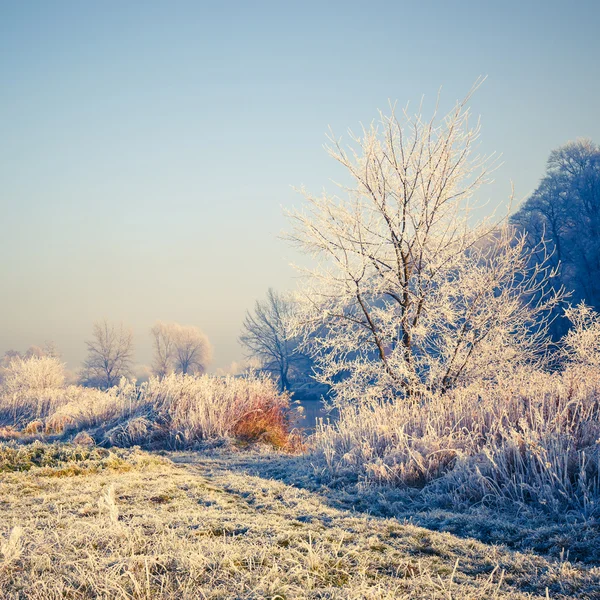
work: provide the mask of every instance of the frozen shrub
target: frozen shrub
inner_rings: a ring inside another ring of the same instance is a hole
[[[33,356],[27,359],[23,359],[19,357],[12,359],[4,370],[3,382],[0,386],[0,423],[6,423],[16,425],[21,425],[28,421],[41,417],[56,409],[64,400],[65,371],[64,366],[57,358],[48,356]]]
[[[136,445],[146,445],[160,437],[159,433],[160,429],[150,420],[142,416],[138,416],[127,420],[113,427],[106,432],[103,439],[113,446],[124,447],[128,447]]]
[[[266,377],[252,376],[241,378],[231,377],[193,376],[178,374],[172,374],[161,379],[153,378],[140,389],[140,403],[144,406],[143,410],[159,428],[154,432],[160,436],[167,434],[173,444],[180,446],[189,446],[199,441],[228,437],[239,437],[249,441],[266,441],[278,446],[286,445],[289,428],[290,411],[289,398],[286,394],[280,394],[272,380]],[[126,430],[138,429],[142,424],[129,422]]]
[[[96,444],[94,440],[86,431],[80,431],[73,439],[73,444],[77,445],[86,446],[92,446]]]
[[[16,389],[25,391],[2,396],[0,403],[1,415],[13,426],[29,435],[73,436],[84,430],[99,443],[121,446],[141,445],[146,446],[189,447],[201,441],[234,437],[247,442],[263,441],[278,447],[290,446],[289,434],[292,413],[288,396],[279,392],[271,379],[252,375],[244,378],[171,374],[163,378],[153,378],[139,386],[122,378],[119,384],[105,391],[77,386],[50,387],[25,385],[15,373],[12,385]],[[55,384],[62,380],[48,378],[50,383]]]
[[[423,493],[430,495],[433,502],[454,506],[479,502],[517,506],[532,506],[558,517],[568,512],[585,517],[600,515],[600,376],[580,378],[577,371],[569,370],[554,375],[528,372],[515,373],[511,379],[486,388],[465,388],[411,402],[379,402],[341,408],[339,420],[333,424],[321,424],[314,437],[314,454],[333,476],[393,485],[423,488]]]
[[[93,388],[85,388],[78,386],[70,386],[65,392],[65,400],[56,411],[48,415],[45,422],[47,433],[62,433],[66,430],[80,430],[98,427],[106,423],[127,418],[138,407],[138,396],[136,386],[123,378],[119,385],[104,391]]]
[[[44,431],[44,422],[38,419],[29,422],[24,428],[23,432],[27,434],[38,434]]]
[[[6,366],[3,384],[3,392],[9,394],[24,394],[60,388],[64,386],[65,380],[64,366],[57,358],[46,356],[39,357],[33,356],[27,359],[15,358]]]
[[[320,424],[313,439],[313,455],[331,476],[404,487],[418,487],[431,504],[458,506],[479,503],[517,507],[532,507],[558,518],[598,518],[600,512],[600,316],[583,304],[565,311],[574,328],[563,339],[564,370],[550,373],[534,368],[512,369],[503,378],[456,388],[445,393],[429,393],[393,401],[363,399],[355,404],[340,406],[338,422],[331,424]]]

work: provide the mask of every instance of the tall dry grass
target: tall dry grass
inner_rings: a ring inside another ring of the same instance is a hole
[[[556,516],[567,513],[586,518],[600,515],[600,377],[596,368],[572,367],[560,374],[521,372],[499,385],[462,389],[412,402],[373,402],[361,405],[341,407],[338,422],[331,424],[320,423],[314,438],[314,454],[333,476],[422,489],[440,501],[454,505],[484,503],[532,505]]]
[[[133,397],[131,392],[125,395],[131,403],[126,419],[122,419],[106,433],[106,439],[116,445],[142,444],[148,440],[154,440],[172,447],[189,447],[200,441],[228,438],[237,438],[249,441],[264,441],[282,447],[288,443],[292,417],[289,397],[285,394],[280,394],[270,378],[255,376],[237,378],[233,377],[193,376],[173,374],[161,379],[154,378],[139,388]]]
[[[190,447],[201,441],[232,438],[250,442],[261,441],[281,447],[290,446],[293,415],[288,394],[280,394],[270,378],[252,375],[241,378],[172,374],[163,378],[153,378],[139,386],[124,379],[117,386],[105,391],[77,386],[65,386],[61,375],[62,365],[54,359],[33,359],[12,363],[10,373],[0,388],[0,424],[31,435],[44,435],[64,436],[86,430],[97,443],[121,446],[141,445],[174,448]]]
[[[423,497],[434,503],[456,507],[478,504],[510,506],[519,510],[531,507],[558,518],[595,519],[600,516],[600,315],[582,304],[565,312],[574,325],[562,342],[558,355],[562,360],[561,370],[548,372],[530,367],[509,371],[504,378],[490,377],[477,383],[442,394],[415,396],[407,400],[375,399],[339,407],[339,420],[332,424],[320,423],[313,441],[314,457],[331,476],[404,487],[421,488]]]

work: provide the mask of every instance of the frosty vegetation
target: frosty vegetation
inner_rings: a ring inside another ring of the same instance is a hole
[[[576,364],[557,374],[523,371],[498,384],[461,387],[444,394],[433,395],[424,402],[376,402],[341,407],[338,423],[320,426],[314,438],[315,452],[331,477],[355,481],[360,480],[417,489],[434,505],[448,507],[483,505],[513,511],[538,510],[557,520],[597,520],[600,516],[600,379],[596,368]]]
[[[416,394],[444,392],[455,387],[500,376],[520,366],[537,364],[544,356],[547,345],[547,317],[563,294],[547,284],[552,272],[544,261],[533,263],[524,236],[517,236],[507,223],[486,219],[474,224],[474,194],[485,181],[487,160],[475,154],[479,128],[470,124],[467,98],[438,123],[435,116],[430,120],[404,113],[401,119],[393,112],[352,138],[355,145],[345,149],[334,137],[329,152],[347,171],[353,183],[342,196],[314,196],[305,191],[306,207],[291,213],[294,229],[290,237],[300,248],[320,259],[316,268],[307,272],[295,324],[319,368],[320,380],[332,386],[337,403],[400,399]]]
[[[488,600],[496,598],[519,600],[595,598],[600,590],[598,568],[486,544],[384,518],[341,505],[322,493],[310,491],[261,473],[263,466],[279,463],[289,472],[289,458],[243,452],[236,455],[170,454],[172,460],[138,451],[71,448],[35,444],[13,450],[0,447],[0,497],[3,518],[0,522],[0,588],[4,600],[44,600],[104,598],[114,600],[280,599],[391,600]]]
[[[158,322],[151,331],[154,348],[153,378],[141,385],[130,379],[133,352],[131,331],[104,322],[95,324],[83,381],[88,387],[69,384],[57,353],[37,351],[5,357],[0,375],[0,438],[13,444],[3,448],[8,462],[20,461],[17,443],[39,440],[105,446],[207,450],[207,443],[233,448],[262,443],[288,453],[265,468],[267,473],[355,508],[365,504],[372,515],[416,518],[431,525],[431,511],[447,511],[480,521],[462,528],[461,533],[496,543],[502,534],[483,534],[482,520],[513,521],[517,529],[553,527],[542,551],[559,557],[569,545],[578,559],[597,564],[600,543],[600,321],[594,279],[600,271],[600,194],[598,148],[586,140],[570,144],[552,153],[547,174],[532,198],[511,218],[482,218],[475,194],[488,180],[490,161],[476,152],[480,126],[470,117],[469,96],[445,116],[429,118],[394,109],[354,137],[348,148],[332,135],[329,153],[344,169],[349,183],[336,195],[315,196],[304,190],[304,206],[290,213],[292,242],[316,259],[314,268],[305,269],[301,290],[292,298],[272,291],[247,314],[240,339],[250,355],[259,361],[261,373],[222,377],[204,375],[211,353],[209,341],[198,328]],[[284,574],[268,556],[259,557],[278,576],[259,578],[254,550],[243,549],[231,573],[251,589],[283,598],[277,587],[295,595],[302,585],[342,586],[357,580],[348,594],[312,597],[386,597],[370,585],[380,560],[347,555],[322,540],[323,559],[309,537],[296,544],[286,532],[284,543],[298,549],[298,561],[286,563],[299,577]],[[296,389],[303,374],[321,383],[338,418],[319,422],[315,433],[302,439],[294,430],[295,418],[288,391]],[[227,570],[223,547],[211,540],[217,571],[202,558],[191,560],[175,552],[178,568],[230,591],[227,582],[211,574]],[[104,488],[97,510],[130,546],[140,543],[141,530],[121,528],[114,488]],[[150,575],[138,581],[137,565],[125,585],[119,577],[88,583],[95,591],[131,586],[147,585],[147,598],[157,589],[177,589],[173,580]],[[1,548],[6,564],[18,563],[22,531],[14,528]],[[572,579],[591,597],[600,590],[588,571],[553,587],[559,597],[569,597],[562,583]],[[450,588],[432,586],[421,570],[417,575],[434,597],[454,597]],[[491,578],[486,584],[466,597],[501,597]],[[401,597],[414,591],[385,570],[386,581]],[[159,551],[173,552],[173,538],[162,532],[156,542]],[[521,547],[533,546],[536,533],[519,533]],[[528,590],[544,593],[538,582]]]
[[[0,385],[0,437],[20,439],[23,435],[43,439],[83,440],[87,443],[121,446],[137,445],[158,448],[177,448],[192,447],[202,442],[230,439],[252,442],[261,441],[281,448],[293,444],[290,432],[294,415],[287,395],[280,395],[271,379],[250,375],[242,379],[230,377],[193,376],[173,373],[162,378],[154,377],[139,386],[122,378],[119,384],[107,390],[65,384],[64,367],[57,358],[48,357],[27,359],[15,359],[5,370],[4,382]]]
[[[503,219],[476,220],[478,206],[473,195],[487,179],[488,160],[475,152],[480,125],[471,123],[467,97],[442,119],[392,112],[353,137],[349,148],[332,136],[329,154],[344,167],[351,184],[342,187],[342,194],[315,196],[302,189],[306,204],[290,214],[293,226],[289,239],[318,260],[314,269],[307,269],[292,322],[293,333],[304,337],[303,349],[314,357],[317,378],[332,388],[331,402],[340,412],[337,422],[321,424],[313,439],[313,450],[325,478],[416,488],[440,506],[484,505],[519,511],[532,507],[556,518],[597,519],[600,515],[600,419],[598,362],[599,336],[598,316],[585,304],[565,311],[574,326],[558,346],[550,335],[551,320],[567,307],[553,248]]]

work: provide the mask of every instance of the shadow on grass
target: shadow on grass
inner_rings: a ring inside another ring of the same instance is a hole
[[[487,544],[502,545],[513,550],[531,552],[556,559],[585,563],[590,566],[600,565],[600,524],[596,519],[585,522],[552,521],[546,514],[530,512],[527,516],[521,512],[498,511],[482,505],[469,507],[461,510],[435,503],[435,498],[425,496],[422,490],[408,490],[363,484],[357,481],[328,479],[324,471],[311,462],[310,456],[296,456],[239,452],[234,454],[213,455],[210,460],[215,466],[243,474],[279,481],[291,486],[317,494],[325,504],[333,508],[383,518],[392,518],[435,531],[447,532],[462,538],[471,538]],[[175,462],[203,463],[197,454],[187,453],[173,458]]]

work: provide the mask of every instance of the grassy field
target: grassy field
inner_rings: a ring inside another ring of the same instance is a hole
[[[441,599],[540,598],[600,598],[600,569],[593,561],[572,563],[562,557],[516,551],[500,546],[419,527],[406,521],[374,515],[351,494],[324,486],[307,489],[306,459],[269,452],[240,452],[232,448],[204,452],[150,454],[135,450],[108,450],[37,444],[18,448],[3,446],[0,455],[0,594],[3,600],[26,598],[43,600],[96,598],[115,599],[280,598],[437,598]]]

